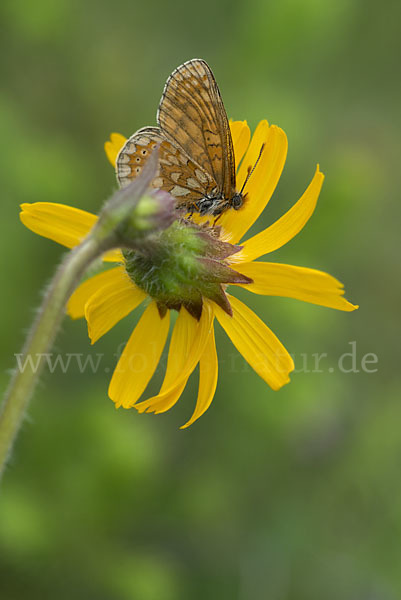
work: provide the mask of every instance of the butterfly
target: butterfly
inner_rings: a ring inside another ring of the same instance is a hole
[[[243,190],[236,191],[236,171],[233,144],[228,120],[219,89],[213,74],[207,63],[201,59],[194,59],[184,63],[173,71],[165,85],[157,113],[158,127],[145,127],[140,129],[128,139],[118,155],[116,163],[116,172],[119,185],[125,186],[140,173],[145,162],[155,147],[159,146],[159,162],[158,171],[151,184],[152,187],[165,190],[175,198],[176,209],[184,209],[187,214],[197,213],[217,217],[229,208],[237,210],[242,206],[244,199]]]

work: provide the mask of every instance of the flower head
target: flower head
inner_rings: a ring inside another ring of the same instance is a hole
[[[126,345],[110,382],[109,395],[117,406],[134,407],[140,412],[165,412],[176,403],[195,367],[199,364],[199,388],[195,411],[184,427],[189,426],[207,410],[213,398],[217,384],[218,362],[214,337],[214,318],[218,320],[237,349],[260,376],[276,391],[289,381],[289,375],[294,368],[293,360],[276,336],[248,306],[226,291],[228,285],[240,286],[255,294],[288,297],[345,311],[357,309],[343,297],[343,285],[333,277],[317,270],[277,263],[256,261],[261,257],[283,246],[301,230],[314,211],[324,177],[318,167],[306,191],[288,212],[262,232],[248,239],[241,241],[269,201],[278,182],[286,159],[287,141],[285,134],[280,128],[261,120],[251,140],[249,127],[245,121],[230,122],[236,162],[239,166],[236,185],[241,188],[251,167],[257,163],[255,170],[246,185],[247,200],[239,211],[228,210],[221,216],[218,228],[202,223],[191,223],[178,219],[171,226],[156,233],[154,240],[141,251],[126,249],[106,253],[103,260],[119,264],[83,282],[70,298],[67,309],[72,318],[86,317],[92,344],[145,300],[147,306]],[[78,244],[96,223],[96,217],[79,209],[51,203],[22,204],[21,220],[30,229],[70,248]],[[178,316],[172,332],[164,381],[158,395],[144,400],[140,399],[156,369],[168,336],[171,310],[178,310]],[[112,165],[126,139],[119,134],[113,134],[104,147]],[[265,149],[257,162],[262,144]]]

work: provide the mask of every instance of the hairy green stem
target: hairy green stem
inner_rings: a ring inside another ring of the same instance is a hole
[[[21,364],[25,365],[24,369],[15,369],[1,409],[0,420],[0,478],[4,469],[14,441],[23,420],[27,406],[41,372],[45,361],[40,359],[37,369],[30,368],[26,361],[29,356],[40,357],[48,351],[54,340],[59,326],[64,315],[66,302],[83,275],[92,262],[102,254],[104,250],[100,241],[90,235],[78,246],[68,253],[58,268],[45,294],[43,302],[23,347]]]
[[[169,227],[176,218],[173,199],[163,191],[146,193],[158,167],[158,148],[149,157],[140,175],[127,186],[117,191],[105,204],[99,215],[97,222],[87,237],[64,258],[46,292],[42,304],[24,345],[20,362],[14,372],[0,411],[0,479],[3,472],[14,441],[25,415],[26,409],[44,365],[44,356],[51,347],[64,314],[67,301],[87,269],[93,261],[105,252],[114,248],[127,248],[137,250],[145,246],[155,233]],[[33,355],[37,359],[34,369],[30,359]]]

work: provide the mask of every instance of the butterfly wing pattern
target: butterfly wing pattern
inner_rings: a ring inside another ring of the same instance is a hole
[[[155,188],[166,190],[175,197],[177,209],[184,207],[190,210],[205,193],[210,192],[215,187],[215,183],[211,177],[197,165],[178,147],[164,136],[160,128],[154,127],[144,127],[131,136],[122,149],[117,159],[117,176],[121,186],[127,185],[131,180],[139,174],[146,160],[154,148],[159,144],[159,165],[158,172],[150,185]]]
[[[236,191],[235,162],[231,134],[227,117],[218,87],[212,72],[206,62],[200,59],[193,59],[178,67],[168,79],[164,88],[157,115],[158,127],[146,127],[139,130],[129,138],[117,157],[116,165],[117,177],[121,186],[126,185],[139,174],[152,149],[159,145],[159,170],[151,185],[155,188],[160,188],[169,192],[175,197],[177,208],[184,209],[189,213],[197,212],[217,216],[231,206],[238,209],[242,203],[242,196]]]

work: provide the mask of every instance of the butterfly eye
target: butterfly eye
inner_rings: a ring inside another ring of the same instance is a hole
[[[242,207],[243,202],[243,198],[241,194],[237,194],[233,196],[231,204],[235,211]]]

